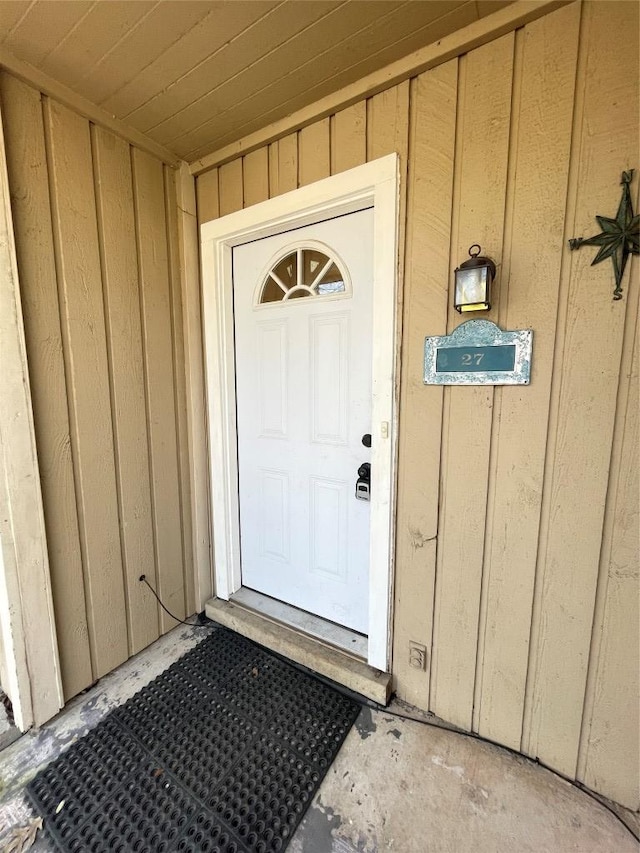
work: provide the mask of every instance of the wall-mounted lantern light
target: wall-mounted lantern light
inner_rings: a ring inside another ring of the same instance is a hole
[[[475,311],[489,310],[491,306],[491,286],[496,274],[496,265],[489,257],[480,256],[481,248],[478,244],[473,244],[469,250],[470,259],[462,263],[455,271],[455,283],[454,306],[459,313]]]

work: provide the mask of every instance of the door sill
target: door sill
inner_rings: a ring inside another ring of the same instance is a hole
[[[382,705],[388,704],[391,691],[391,675],[371,667],[363,659],[320,638],[314,637],[294,626],[285,624],[236,600],[236,594],[233,601],[214,598],[205,603],[205,613],[208,618],[319,674],[324,676]]]
[[[328,645],[333,646],[366,662],[368,653],[368,637],[364,635],[304,611],[286,603],[250,589],[244,586],[230,597],[230,601],[303,633]]]

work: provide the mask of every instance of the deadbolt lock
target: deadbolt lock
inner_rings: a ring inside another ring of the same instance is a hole
[[[370,501],[370,463],[366,462],[361,464],[358,470],[358,478],[356,482],[355,493],[355,497],[360,500],[366,501]]]

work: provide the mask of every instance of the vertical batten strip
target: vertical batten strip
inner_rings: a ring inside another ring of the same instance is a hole
[[[638,266],[632,258],[628,290],[630,302],[625,330],[605,521],[580,742],[577,778],[598,791],[605,785],[609,796],[633,811],[640,809],[640,766],[637,759],[640,754],[640,710],[638,704],[640,665],[638,630],[640,624],[638,542],[640,499],[638,455],[640,446],[640,408],[638,396],[640,380],[638,314],[639,289]]]
[[[250,153],[242,158],[243,172],[243,206],[247,207],[265,200],[269,198],[269,164],[268,150],[266,146]]]
[[[93,679],[89,646],[82,562],[78,524],[61,324],[42,103],[41,93],[6,73],[1,73],[0,79],[7,163],[13,215],[35,428],[62,678],[65,698],[69,699],[90,685]]]
[[[458,61],[454,60],[415,78],[411,83],[410,157],[408,177],[407,226],[401,384],[396,558],[397,564],[394,623],[394,672],[398,679],[398,688],[406,700],[422,707],[428,707],[439,494],[441,429],[443,389],[439,386],[425,386],[423,382],[423,352],[425,335],[442,334],[446,328],[447,315],[456,114]],[[427,664],[424,672],[408,666],[408,650],[411,640],[427,647]]]
[[[36,443],[19,277],[9,185],[3,119],[0,114],[0,269],[0,363],[3,367],[0,420],[0,501],[3,510],[0,519],[0,655],[2,659],[2,684],[6,687],[12,702],[16,724],[23,732],[33,724],[40,725],[55,715],[63,704],[58,648],[55,628],[45,524]]]
[[[365,163],[367,158],[367,128],[366,101],[362,100],[330,117],[331,163],[331,174],[336,174]]]
[[[124,537],[122,491],[118,429],[116,414],[114,384],[115,383],[109,305],[107,275],[107,263],[105,258],[104,235],[100,193],[101,187],[95,137],[95,126],[90,122],[89,126],[92,164],[93,168],[94,195],[96,200],[96,214],[101,273],[102,283],[103,308],[105,319],[105,338],[107,355],[111,424],[114,447],[114,468],[116,491],[119,536],[120,540],[120,556],[123,572],[123,583],[125,587],[124,605],[126,618],[128,655],[132,655],[132,628],[129,592],[127,588],[127,563]]]
[[[134,208],[134,225],[136,237],[136,246],[138,273],[138,287],[139,313],[141,320],[141,337],[143,368],[145,415],[147,454],[147,464],[150,482],[150,506],[152,526],[153,559],[155,587],[156,591],[160,590],[157,519],[155,505],[156,498],[154,487],[154,461],[152,451],[150,403],[149,398],[149,382],[147,372],[147,346],[144,322],[143,287],[139,232],[139,219],[137,205],[137,193],[135,179],[135,165],[134,156],[135,150],[133,146],[129,146],[129,152],[132,181]],[[159,627],[160,633],[164,633],[163,612],[156,601],[156,615]]]
[[[222,216],[242,209],[244,202],[243,177],[242,170],[242,158],[240,158],[218,168],[219,192],[219,215]]]
[[[144,573],[155,584],[156,576],[151,509],[151,490],[142,349],[138,259],[136,248],[130,149],[127,143],[102,128],[93,127],[93,135],[100,244],[104,282],[108,348],[111,367],[116,466],[120,505],[120,520],[129,622],[129,654],[135,654],[158,638],[159,632],[157,606],[148,589],[140,584],[139,577]]]
[[[299,159],[298,164],[299,186],[307,185],[330,175],[330,135],[329,118],[325,118],[302,129],[299,133]]]
[[[279,194],[279,163],[278,148],[279,150],[278,140],[268,145],[268,171],[269,199]]]
[[[193,528],[193,550],[195,585],[194,591],[196,611],[203,610],[206,602],[215,591],[213,581],[213,558],[210,501],[211,487],[206,432],[206,398],[207,394],[204,359],[200,256],[200,226],[204,223],[219,218],[220,211],[219,169],[215,168],[193,179],[185,163],[176,175],[182,303],[184,307],[184,330],[187,397],[190,403],[187,414],[191,495],[191,516]]]
[[[206,398],[199,261],[198,206],[196,199],[196,182],[184,163],[176,175],[176,189],[178,212],[179,251],[184,330],[186,387],[188,403],[187,416],[190,482],[191,517],[193,532],[193,554],[195,574],[195,607],[199,612],[213,593],[212,558],[210,519],[210,484],[206,431]],[[218,215],[218,170],[214,169],[208,183],[215,192],[211,202],[212,219]],[[202,202],[199,192],[205,188],[198,177],[198,201]]]
[[[408,152],[409,116],[409,80],[382,92],[368,99],[366,107],[367,149],[367,160],[370,161],[394,152],[400,154],[405,163],[405,172]]]
[[[141,304],[151,465],[152,507],[155,534],[158,593],[166,607],[179,618],[184,618],[184,569],[182,559],[182,543],[174,387],[174,371],[170,306],[170,289],[165,212],[163,164],[138,149],[132,149],[135,213],[141,288]],[[175,625],[174,621],[163,610],[160,616],[163,633]]]
[[[445,487],[444,473],[449,447],[449,430],[451,406],[450,388],[444,387],[443,392],[441,429],[440,438],[440,465],[438,527],[436,545],[436,562],[432,610],[431,657],[429,677],[429,711],[437,706],[439,650],[441,600],[442,596],[443,558],[443,546],[447,531],[447,491]],[[457,59],[456,108],[453,144],[451,154],[453,160],[452,203],[450,214],[450,241],[449,245],[447,279],[448,289],[446,331],[449,331],[451,304],[450,294],[451,284],[451,257],[458,240],[461,185],[461,173],[460,164],[462,153],[462,140],[464,129],[463,95],[465,91],[467,71],[466,65],[467,57],[463,55]]]
[[[498,478],[499,443],[504,387],[498,386],[493,388],[492,401],[493,405],[488,452],[488,479],[486,495],[486,507],[482,562],[473,703],[472,730],[477,732],[479,728],[480,710],[484,672],[484,659],[488,609],[488,597],[492,574],[492,564],[490,556],[491,544],[493,540],[496,490],[500,485]],[[510,287],[510,278],[513,230],[514,199],[518,166],[518,152],[516,141],[519,131],[522,90],[522,69],[524,45],[524,34],[521,29],[514,32],[510,115],[503,228],[502,235],[502,257],[499,292],[495,289],[492,298],[492,308],[499,328],[505,329]]]
[[[196,183],[197,216],[199,225],[218,218],[220,214],[219,191],[219,170],[216,168],[197,177]]]
[[[443,532],[439,544],[437,594],[438,621],[434,641],[435,670],[432,695],[434,712],[466,730],[471,729],[478,634],[493,406],[493,388],[483,386],[451,387],[447,390],[448,403],[446,453],[443,469],[443,488],[447,490]],[[456,169],[458,176],[459,203],[452,243],[450,282],[455,268],[466,256],[469,246],[475,242],[501,266],[506,190],[514,47],[514,37],[511,33],[469,53],[464,62],[465,73],[461,80],[459,111],[463,123],[456,137]],[[450,308],[449,329],[454,328],[465,320]],[[496,318],[500,298],[489,316]],[[499,294],[501,277],[499,273],[496,290]]]
[[[573,3],[515,33],[519,48],[516,78],[518,94],[513,103],[519,114],[514,126],[509,182],[512,211],[505,236],[505,253],[509,247],[508,292],[501,305],[500,324],[509,329],[534,328],[534,351],[531,386],[496,388],[495,438],[496,442],[495,471],[492,478],[491,519],[485,550],[485,571],[490,571],[485,588],[484,642],[479,657],[476,710],[476,727],[482,735],[519,750],[521,742],[530,628],[543,488],[545,450],[561,267],[564,247],[558,236],[563,230],[567,188],[581,6]],[[533,268],[536,272],[536,288],[530,286]]]
[[[277,188],[270,187],[270,197],[290,191],[298,188],[299,184],[299,146],[298,133],[294,132],[278,140],[277,144],[278,154],[278,183]]]
[[[119,533],[105,325],[89,127],[88,121],[48,98],[45,103],[46,128],[50,160],[49,172],[53,214],[56,260],[70,413],[75,482],[87,606],[87,616],[94,679],[100,677],[124,661],[128,657],[125,600]]]
[[[549,484],[551,480],[558,435],[558,403],[561,371],[564,352],[572,256],[564,251],[561,256],[556,318],[548,409],[542,494],[533,596],[522,732],[520,751],[531,756],[537,737],[534,714],[536,684],[538,675],[540,636],[543,618],[542,609],[542,598],[549,522],[551,514]],[[579,174],[580,170],[578,161],[579,137],[577,130],[583,122],[586,90],[585,68],[586,64],[586,52],[583,48],[587,18],[582,11],[579,36],[570,151],[564,221],[563,242],[575,232]]]
[[[174,373],[174,405],[176,416],[176,433],[178,448],[179,498],[181,525],[182,557],[184,572],[184,603],[186,616],[195,613],[195,586],[192,527],[187,429],[187,416],[185,356],[182,303],[180,289],[179,261],[178,252],[177,201],[175,187],[174,170],[164,164],[163,169],[165,209],[171,297],[170,308]]]
[[[590,267],[594,254],[585,248],[573,254],[566,266],[567,305],[562,328],[564,346],[558,351],[545,481],[544,526],[541,531],[540,552],[528,692],[530,713],[526,750],[565,775],[574,776],[576,771],[607,491],[623,335],[628,299],[612,302],[613,277],[610,264]],[[614,215],[619,199],[620,172],[635,165],[637,154],[638,100],[638,8],[634,6],[635,27],[629,27],[629,5],[589,3],[584,8],[581,38],[583,97],[576,114],[572,152],[576,160],[574,191],[575,219],[568,217],[565,238],[593,232],[595,213]]]
[[[132,181],[129,144],[104,129],[92,126],[92,140],[99,241],[104,287],[104,295],[115,451],[115,469],[119,511],[121,545],[125,586],[130,655],[135,654],[158,638],[159,630],[156,604],[148,589],[140,584],[139,577],[144,572],[152,583],[156,581],[151,516],[147,434],[146,430],[138,268],[136,248]]]

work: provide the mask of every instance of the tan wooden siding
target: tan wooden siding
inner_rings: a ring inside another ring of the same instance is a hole
[[[176,172],[165,164],[163,168],[165,212],[167,227],[167,246],[170,281],[170,311],[171,315],[174,405],[176,414],[176,438],[178,451],[179,501],[181,525],[185,615],[190,615],[200,608],[196,604],[196,585],[194,553],[193,524],[191,497],[192,493],[189,470],[189,444],[186,361],[183,306],[181,289],[182,281],[180,266],[179,235]]]
[[[494,451],[491,469],[486,548],[475,701],[475,723],[481,734],[520,749],[537,547],[555,330],[550,318],[557,313],[560,267],[565,248],[558,236],[562,234],[566,196],[580,10],[575,5],[516,33],[514,86],[518,86],[518,115],[513,117],[508,200],[501,282],[508,285],[498,313],[502,328],[534,328],[536,352],[531,386],[525,389],[496,388],[491,440]],[[541,271],[536,288],[531,287],[531,271],[534,265]],[[512,481],[511,473],[519,468],[526,473],[516,485]],[[547,62],[550,50],[559,61]]]
[[[174,269],[177,257],[174,183],[165,179],[163,164],[4,72],[0,78],[9,174],[38,451],[64,690],[67,700],[151,642],[174,623],[161,612],[148,589],[137,580],[144,572],[178,617],[193,611],[193,586],[184,582],[191,574],[190,533],[183,538],[183,523],[189,526],[188,501],[183,498],[187,469],[179,439],[184,433],[184,385],[179,286]]]
[[[434,621],[433,669],[431,683],[431,704],[435,713],[467,730],[471,728],[481,588],[483,575],[491,426],[493,413],[494,393],[492,386],[466,387],[450,386],[444,392],[441,505]],[[472,244],[477,242],[498,266],[496,294],[488,319],[497,322],[503,289],[502,258],[510,121],[514,39],[513,32],[468,54],[459,60],[458,113],[454,175],[454,199],[449,280]],[[447,331],[467,320],[455,311],[449,299]],[[444,638],[457,637],[455,644]]]
[[[594,252],[584,249],[565,256],[560,279],[560,303],[557,322],[539,546],[523,736],[524,749],[572,777],[576,773],[580,736],[584,721],[586,680],[590,658],[596,596],[606,503],[614,498],[608,488],[623,344],[631,348],[632,341],[623,337],[626,314],[631,308],[638,283],[635,259],[627,276],[625,301],[611,301],[612,268],[608,263],[591,268]],[[638,6],[624,3],[596,3],[584,3],[576,93],[565,238],[595,234],[594,214],[615,215],[619,199],[621,171],[638,165],[638,81],[639,47]],[[619,683],[609,700],[621,709],[615,717],[629,744],[635,739],[633,717],[625,716],[626,685]],[[624,769],[611,764],[609,786],[617,775],[638,776],[637,756],[629,752]],[[630,790],[626,804],[638,808],[638,783],[634,793]],[[638,575],[637,554],[626,570]]]
[[[178,466],[177,430],[171,313],[170,274],[165,207],[163,164],[141,150],[132,149],[134,200],[137,222],[136,234],[139,266],[149,450],[149,462],[151,482],[151,499],[158,584],[158,591],[167,608],[179,618],[184,618],[184,574],[182,560],[182,533],[180,521],[180,492]],[[162,630],[167,630],[176,623],[163,611],[161,615]]]
[[[398,569],[395,581],[394,660],[398,663],[406,658],[409,641],[420,643],[428,649],[427,672],[404,667],[403,693],[408,701],[424,708],[429,706],[429,682],[438,524],[440,449],[443,391],[439,386],[424,387],[423,378],[424,335],[439,334],[447,327],[448,288],[458,77],[458,61],[454,60],[421,75],[412,81],[410,147],[412,154],[409,165],[403,329],[397,513],[396,559]]]
[[[615,215],[621,170],[638,167],[638,8],[635,3],[570,4],[484,46],[274,142],[196,178],[200,223],[264,198],[267,185],[270,197],[393,151],[400,152],[403,190],[401,280],[404,294],[401,381],[393,671],[398,695],[463,727],[531,755],[635,810],[640,806],[638,762],[638,467],[637,258],[625,276],[625,299],[612,302],[612,265],[590,266],[595,249],[569,253],[566,239],[596,233],[595,214]],[[533,376],[530,387],[489,388],[425,387],[422,382],[423,336],[448,332],[462,320],[451,308],[452,273],[475,241],[498,263],[496,295],[489,317],[506,329],[534,328]],[[408,666],[408,641],[423,642],[429,651],[426,673]]]
[[[616,424],[609,481],[610,498],[607,502],[589,670],[578,770],[578,777],[591,788],[599,789],[606,783],[610,797],[633,807],[638,795],[638,768],[636,759],[640,754],[640,709],[638,701],[638,674],[640,670],[640,645],[638,641],[640,614],[637,567],[640,524],[640,495],[638,453],[640,434],[638,292],[636,287],[633,305],[629,305],[619,392]],[[611,773],[612,764],[618,768],[616,775]]]
[[[76,503],[66,378],[58,295],[43,112],[40,93],[4,73],[0,79],[8,167],[27,348],[39,465],[40,469],[54,601],[59,602],[56,623],[65,696],[75,695],[93,681],[87,626],[87,614]],[[65,567],[59,573],[55,566]]]

